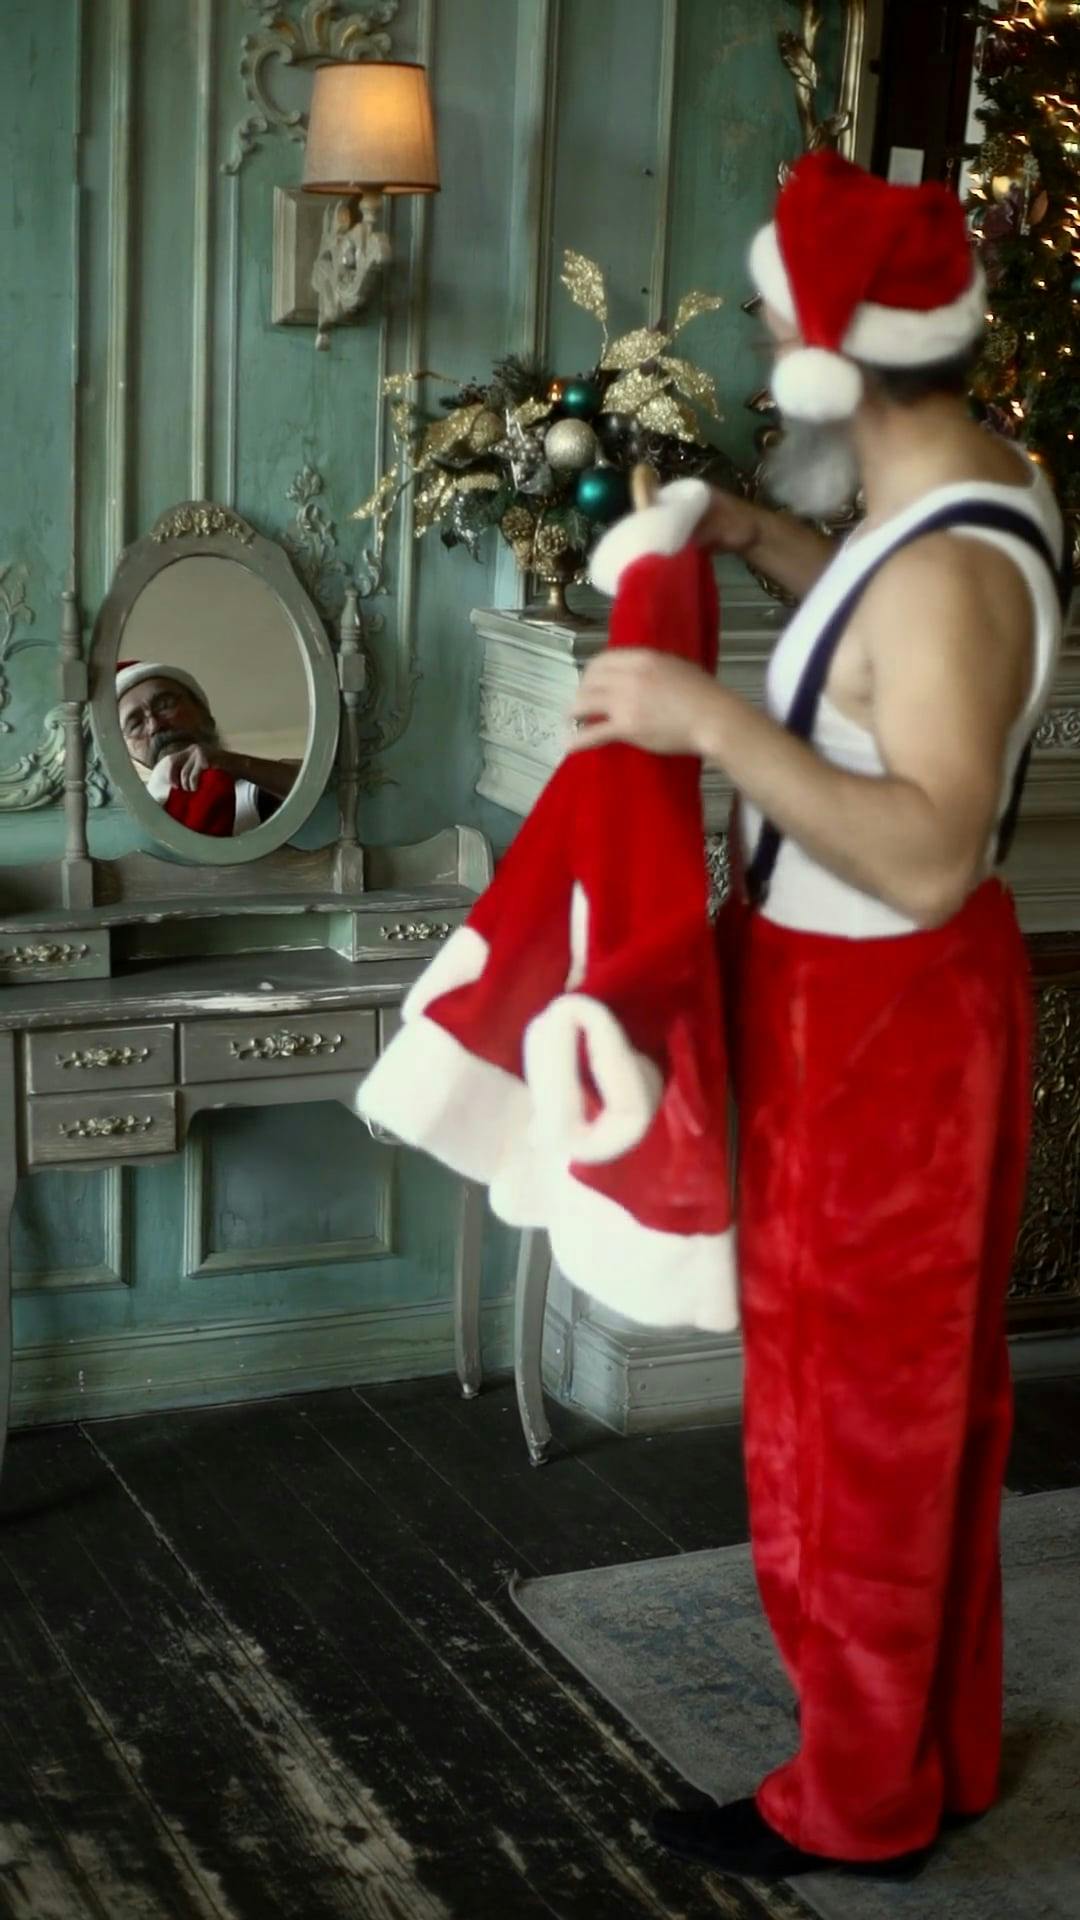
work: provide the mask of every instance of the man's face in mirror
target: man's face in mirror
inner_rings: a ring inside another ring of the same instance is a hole
[[[151,770],[166,755],[196,745],[207,747],[217,744],[217,734],[212,718],[189,690],[163,677],[138,682],[117,701],[119,722],[130,758]]]

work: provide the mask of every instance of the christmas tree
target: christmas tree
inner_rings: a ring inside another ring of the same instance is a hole
[[[1048,470],[1070,522],[1075,548],[1080,529],[1080,410],[1076,401],[1080,368],[1080,0],[1001,0],[980,8],[984,26],[979,70],[984,138],[972,159],[971,211],[988,279],[988,333],[974,388],[991,425],[1021,442]]]

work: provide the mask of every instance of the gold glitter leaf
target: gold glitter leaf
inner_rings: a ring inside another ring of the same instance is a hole
[[[606,332],[608,320],[606,289],[602,272],[597,264],[571,249],[564,251],[562,279],[576,305],[595,315]]]
[[[487,492],[497,491],[503,483],[499,473],[483,470],[476,470],[454,476],[455,489],[458,493]]]
[[[649,401],[639,412],[637,417],[642,425],[654,431],[695,444],[703,444],[696,421],[689,407],[676,396],[666,393]]]
[[[552,410],[552,401],[535,398],[530,398],[520,403],[514,410],[514,418],[524,429],[528,429],[549,416]]]
[[[660,363],[673,378],[681,393],[719,419],[718,397],[714,380],[707,372],[688,361],[675,356],[664,356]]]
[[[478,416],[486,410],[479,402],[456,409],[444,418],[436,421],[427,428],[421,444],[420,457],[425,465],[444,456],[454,449],[466,444],[471,430]]]
[[[623,335],[612,344],[602,361],[603,368],[607,370],[629,370],[639,367],[642,363],[658,356],[669,343],[670,335],[658,329],[640,328]]]
[[[443,518],[453,498],[455,491],[455,481],[452,476],[437,472],[427,478],[417,495],[415,503],[414,535],[418,539]]]
[[[707,293],[700,290],[695,290],[684,295],[679,304],[672,327],[672,336],[676,335],[694,319],[705,313],[719,310],[725,303],[722,296]]]
[[[391,408],[391,419],[394,436],[400,442],[411,444],[415,436],[415,427],[412,403],[406,400],[398,400]]]
[[[647,402],[664,394],[666,390],[666,381],[664,377],[635,369],[619,377],[607,390],[604,397],[604,406],[606,411],[638,415],[641,409]]]
[[[357,520],[369,519],[379,520],[388,501],[394,493],[398,478],[398,469],[396,465],[383,474],[373,494],[359,507],[353,511],[350,517]]]

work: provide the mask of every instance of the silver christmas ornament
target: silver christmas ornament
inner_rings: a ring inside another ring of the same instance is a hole
[[[556,471],[580,471],[595,464],[599,450],[599,443],[595,431],[587,421],[568,417],[554,423],[548,430],[544,439],[544,453],[551,468]]]

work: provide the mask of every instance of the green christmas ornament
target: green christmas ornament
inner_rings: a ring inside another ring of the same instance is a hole
[[[1080,295],[1080,271],[1073,276],[1071,283],[1071,290],[1074,295]]]
[[[578,380],[566,383],[560,405],[565,414],[582,419],[590,419],[599,412],[603,396],[600,388],[594,381]]]
[[[624,474],[612,467],[598,466],[583,472],[578,480],[575,497],[577,507],[587,518],[602,523],[614,520],[627,510],[629,503],[628,485]]]

